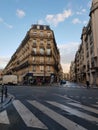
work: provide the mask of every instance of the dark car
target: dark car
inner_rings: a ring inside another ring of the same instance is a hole
[[[61,80],[60,83],[60,85],[65,84],[66,84],[66,80]]]

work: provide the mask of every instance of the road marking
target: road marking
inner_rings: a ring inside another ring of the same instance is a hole
[[[84,96],[81,98],[85,99],[87,97]]]
[[[75,103],[67,103],[77,107],[81,108],[85,110],[93,112],[97,114],[98,114],[98,110],[84,105]],[[98,121],[98,118],[97,119]]]
[[[73,101],[77,103],[81,103],[77,101],[72,99],[72,98],[67,97],[67,95],[61,96],[63,95],[57,94],[55,92],[54,96],[55,95],[68,100],[71,101]]]
[[[98,107],[98,105],[93,105],[91,106]]]
[[[7,113],[8,112],[4,111],[0,113],[0,123],[5,124],[10,124],[7,114]]]
[[[40,103],[36,101],[29,101],[31,100],[27,101],[38,109],[42,111],[43,113],[47,115],[61,125],[68,130],[88,130],[83,127],[74,122],[59,114],[45,106]]]
[[[95,121],[98,122],[98,118],[92,116],[87,114],[74,109],[61,104],[56,102],[46,101],[49,103],[57,107],[61,108],[61,109],[66,111],[81,118],[91,121]],[[71,104],[70,102],[69,104]]]
[[[89,97],[89,99],[93,99],[93,97]]]
[[[13,103],[13,104],[21,117],[25,123],[28,127],[35,127],[43,129],[48,129],[35,115],[27,108],[18,100],[15,100]]]

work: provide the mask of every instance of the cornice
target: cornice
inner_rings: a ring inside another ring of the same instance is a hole
[[[92,13],[97,9],[98,9],[98,2],[94,3],[96,4],[92,4],[92,7],[91,7],[89,16],[91,16]]]

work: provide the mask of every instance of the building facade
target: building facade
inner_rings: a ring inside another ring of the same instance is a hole
[[[71,82],[75,81],[75,63],[76,62],[72,61],[70,67],[70,73],[69,71],[70,75],[70,81],[73,81]]]
[[[75,58],[75,73],[76,77],[75,77],[77,82],[79,82],[86,83],[87,79],[89,81],[91,85],[98,85],[98,0],[93,0],[92,3],[91,9],[90,12],[90,18],[88,23],[86,27],[83,28],[81,36],[81,43],[76,53]]]
[[[55,38],[54,33],[50,28],[49,26],[45,25],[34,24],[27,33],[25,37],[20,45],[17,49],[16,51],[11,58],[9,62],[5,68],[3,72],[3,74],[14,74],[18,76],[18,82],[22,84],[32,84],[50,82],[56,82],[58,81],[61,74],[62,68],[60,62],[60,55],[59,50],[57,46]]]

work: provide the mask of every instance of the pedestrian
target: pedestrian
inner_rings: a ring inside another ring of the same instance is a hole
[[[86,82],[87,88],[90,88],[88,79]]]
[[[5,90],[5,96],[7,99],[8,94],[7,93],[7,88],[6,84],[4,88]]]
[[[4,89],[4,85],[2,83],[1,94],[1,103],[3,103],[3,97]]]

